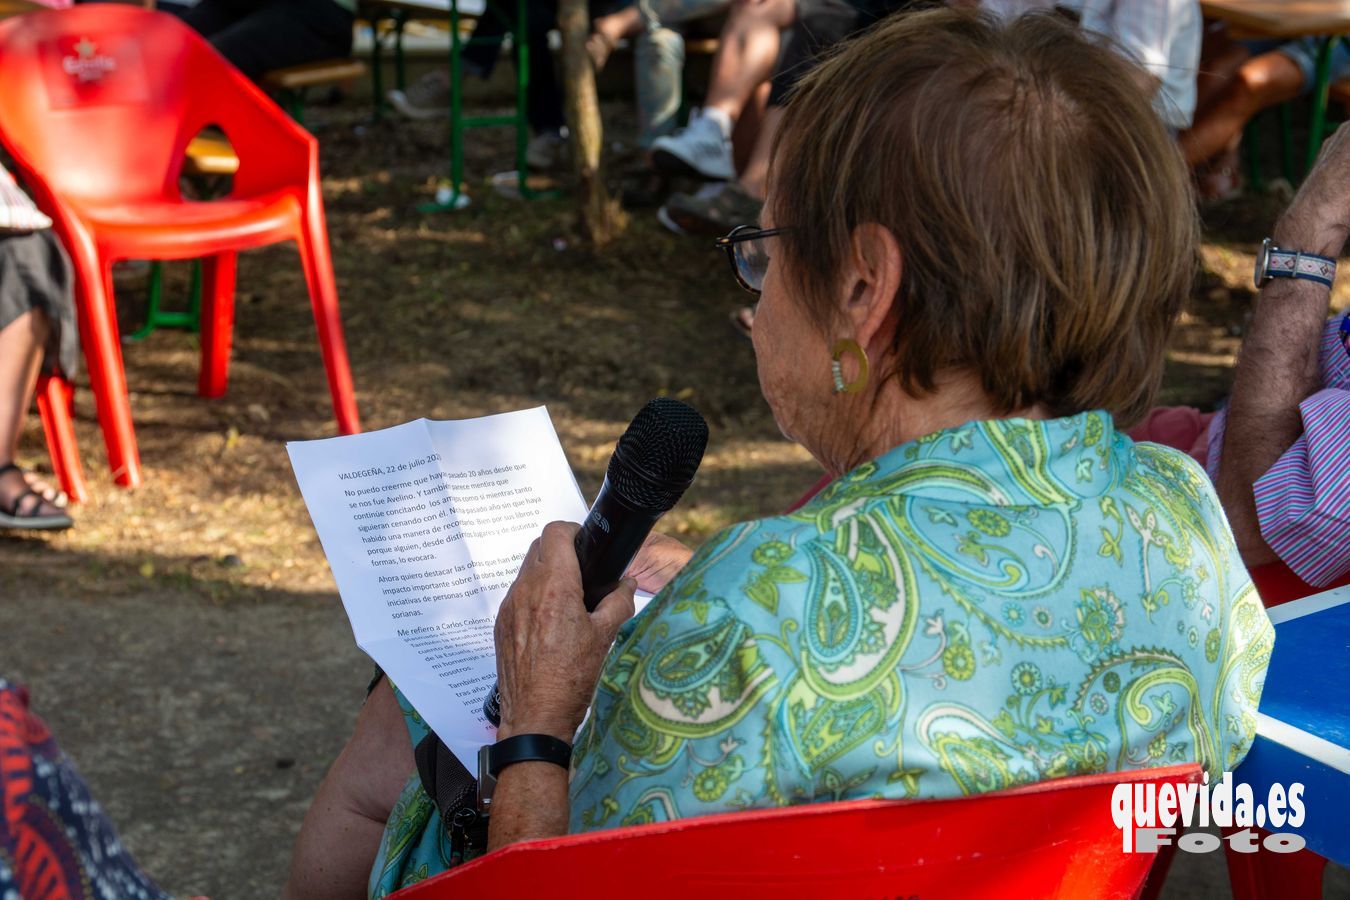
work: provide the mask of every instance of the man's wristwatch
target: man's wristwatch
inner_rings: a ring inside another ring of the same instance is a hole
[[[1330,288],[1334,283],[1337,261],[1331,258],[1306,252],[1277,248],[1269,237],[1262,242],[1256,258],[1254,279],[1256,288],[1261,289],[1274,278],[1294,278],[1310,280]]]
[[[515,735],[490,745],[484,745],[479,749],[478,805],[480,813],[489,807],[497,778],[502,770],[511,765],[522,762],[539,761],[554,763],[565,770],[569,769],[572,749],[571,745],[551,735],[530,733]]]

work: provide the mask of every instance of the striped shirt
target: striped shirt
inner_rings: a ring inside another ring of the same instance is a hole
[[[1350,354],[1340,337],[1343,314],[1328,321],[1318,350],[1322,388],[1299,404],[1304,433],[1253,486],[1261,536],[1287,566],[1311,586],[1325,587],[1350,571]],[[1217,472],[1226,416],[1222,411],[1211,426],[1209,470],[1212,478]]]
[[[51,227],[52,221],[37,208],[30,198],[19,188],[11,174],[0,165],[0,231],[20,231],[25,232],[41,230]]]

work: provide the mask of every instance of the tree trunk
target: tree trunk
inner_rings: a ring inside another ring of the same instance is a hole
[[[562,38],[565,109],[570,132],[570,139],[579,208],[579,231],[596,248],[602,247],[621,232],[626,224],[626,218],[617,201],[608,195],[602,165],[603,131],[596,89],[594,68],[584,46],[590,30],[587,0],[559,0],[558,25]]]

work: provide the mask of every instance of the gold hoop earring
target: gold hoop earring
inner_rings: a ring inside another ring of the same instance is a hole
[[[860,391],[867,382],[869,374],[869,361],[865,351],[856,341],[850,338],[837,340],[833,346],[831,367],[835,393],[854,393]],[[858,361],[859,373],[852,381],[846,383],[843,376],[841,358],[845,354],[852,355]]]

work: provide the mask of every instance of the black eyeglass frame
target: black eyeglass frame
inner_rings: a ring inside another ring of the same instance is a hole
[[[742,225],[735,228],[727,235],[716,239],[714,246],[725,251],[737,283],[745,290],[756,295],[761,294],[761,289],[752,285],[742,272],[737,260],[737,245],[748,241],[780,235],[788,229],[762,229],[752,225]]]

